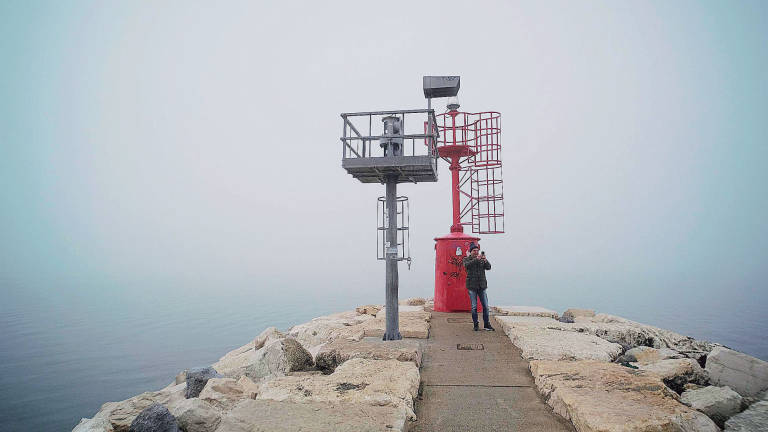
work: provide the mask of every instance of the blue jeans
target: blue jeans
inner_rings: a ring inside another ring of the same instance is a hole
[[[487,296],[485,288],[484,290],[476,291],[468,290],[470,296],[471,304],[471,311],[473,322],[474,324],[478,325],[477,306],[477,300],[479,295],[480,300],[483,310],[482,310],[484,325],[484,327],[491,327],[489,319],[489,312]]]

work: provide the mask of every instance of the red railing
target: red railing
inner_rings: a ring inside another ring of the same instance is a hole
[[[495,112],[466,113],[453,111],[437,115],[435,128],[439,135],[437,142],[438,152],[442,146],[444,154],[465,154],[456,161],[452,161],[441,155],[448,162],[458,163],[461,176],[455,180],[453,186],[466,200],[460,211],[461,225],[471,225],[473,233],[480,234],[504,233],[503,187],[500,134],[500,113]],[[470,151],[461,152],[463,147]],[[454,200],[458,199],[455,193]]]

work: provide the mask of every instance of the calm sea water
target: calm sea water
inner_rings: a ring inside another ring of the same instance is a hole
[[[142,289],[93,284],[86,291],[69,283],[52,284],[47,291],[4,279],[2,290],[13,294],[0,307],[0,363],[3,367],[0,376],[0,431],[70,431],[81,417],[92,417],[104,402],[122,400],[142,392],[159,389],[172,381],[177,372],[186,368],[209,365],[226,352],[245,343],[269,325],[284,329],[317,316],[350,309],[360,304],[383,303],[383,291],[375,287],[361,290],[350,287],[296,290],[274,284],[267,288],[257,286],[228,289],[193,289],[189,287],[167,286]],[[716,341],[768,360],[768,322],[762,302],[743,301],[723,304],[712,299],[686,299],[686,303],[671,301],[664,304],[619,296],[613,298],[593,299],[591,307],[700,338]],[[492,289],[489,293],[492,304],[537,304],[561,311],[570,306],[583,306],[575,294],[571,297],[563,293],[544,295]],[[429,296],[430,289],[426,287],[420,291],[407,294]]]

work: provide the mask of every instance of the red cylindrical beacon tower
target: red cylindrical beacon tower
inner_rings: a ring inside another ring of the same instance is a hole
[[[470,311],[470,299],[465,285],[466,275],[462,260],[467,254],[470,243],[479,243],[480,237],[464,234],[464,225],[471,225],[473,234],[503,233],[503,198],[501,176],[499,112],[471,113],[457,112],[458,104],[449,104],[447,113],[438,116],[436,128],[440,136],[437,149],[439,156],[450,163],[452,202],[452,226],[448,235],[435,238],[436,244],[434,311]],[[462,223],[462,216],[471,215],[470,220]],[[461,197],[465,198],[466,203],[462,208]],[[482,311],[482,306],[478,303],[478,312]]]

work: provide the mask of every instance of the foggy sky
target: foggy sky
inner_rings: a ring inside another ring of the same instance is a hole
[[[489,278],[493,302],[622,309],[635,302],[695,304],[717,310],[720,305],[767,304],[768,145],[768,5],[764,2],[228,2],[219,6],[201,2],[2,2],[0,11],[0,275],[9,298],[45,301],[56,296],[91,295],[80,282],[95,279],[114,282],[102,295],[174,285],[180,293],[249,290],[275,299],[349,293],[383,303],[384,265],[375,259],[376,198],[384,193],[384,186],[356,183],[341,167],[341,112],[427,107],[421,91],[421,75],[460,74],[463,111],[501,111],[506,234],[483,237],[482,245],[495,267]],[[440,182],[400,186],[399,192],[410,197],[412,270],[401,267],[401,296],[432,296],[434,271],[433,238],[450,231],[449,173],[443,163]],[[37,287],[36,281],[61,281],[66,291]]]

